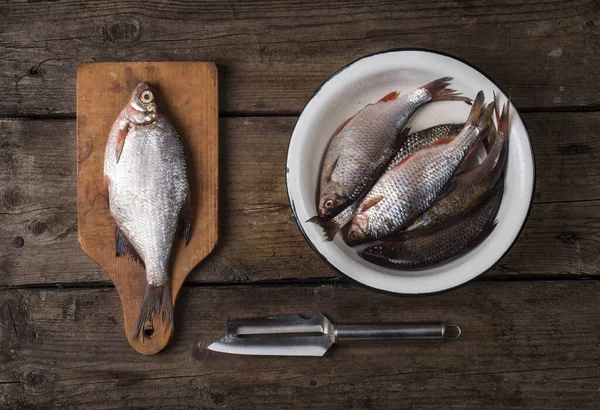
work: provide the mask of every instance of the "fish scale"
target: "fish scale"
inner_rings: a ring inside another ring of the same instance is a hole
[[[183,145],[176,131],[168,119],[158,111],[149,84],[140,83],[133,92],[129,102],[119,115],[111,129],[105,150],[104,185],[110,211],[117,225],[116,236],[116,256],[127,256],[142,263],[146,271],[146,287],[136,326],[135,337],[139,336],[145,326],[151,326],[155,317],[159,315],[167,326],[172,322],[173,312],[169,282],[169,265],[176,232],[180,229],[188,243],[191,221],[190,188],[187,176],[186,158]]]
[[[446,88],[451,78],[444,77],[423,86],[412,92],[400,97],[393,92],[376,103],[367,105],[344,124],[334,136],[327,150],[321,171],[318,215],[321,219],[328,220],[334,217],[365,192],[389,162],[398,146],[405,140],[406,134],[401,132],[412,115],[418,108],[429,102],[454,100],[470,102],[469,98],[460,96],[453,91]]]
[[[482,203],[463,218],[451,225],[445,227],[431,234],[404,240],[387,240],[382,243],[366,248],[362,254],[365,259],[379,265],[402,269],[420,269],[436,265],[458,256],[467,250],[483,241],[491,232],[495,226],[494,216],[497,214],[503,194],[503,187],[501,182]]]
[[[364,198],[354,219],[347,238],[348,243],[352,245],[385,237],[404,229],[415,219],[428,209],[444,190],[465,157],[487,128],[492,113],[493,105],[484,106],[483,101],[484,97],[481,91],[477,96],[467,123],[457,137],[447,142],[426,148],[406,158],[383,175]]]

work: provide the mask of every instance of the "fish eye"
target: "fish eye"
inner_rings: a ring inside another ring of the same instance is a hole
[[[330,199],[326,201],[324,205],[326,209],[327,208],[329,209],[332,208],[334,205],[334,201]]]
[[[349,234],[351,235],[349,235],[351,240],[356,240],[358,239],[358,235],[357,232],[354,231]]]
[[[140,96],[140,101],[145,104],[151,103],[153,100],[153,95],[151,91],[145,90],[147,91],[142,92]]]

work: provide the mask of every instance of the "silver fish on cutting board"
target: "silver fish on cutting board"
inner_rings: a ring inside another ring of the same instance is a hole
[[[412,236],[419,235],[436,230],[468,213],[487,197],[503,174],[508,156],[509,114],[509,101],[503,108],[502,114],[498,118],[498,131],[492,123],[489,128],[492,135],[492,144],[487,156],[482,163],[469,170],[458,175],[454,178],[451,191],[439,199],[422,215],[400,234]]]
[[[331,219],[364,193],[382,171],[407,137],[408,130],[403,130],[411,115],[420,107],[430,102],[441,101],[460,101],[471,102],[469,98],[460,95],[447,87],[451,78],[445,77],[431,82],[403,96],[396,92],[390,93],[376,103],[367,105],[342,125],[335,134],[327,150],[321,171],[319,197],[317,207],[319,217],[324,220]]]
[[[493,102],[486,106],[484,102],[484,95],[481,90],[477,95],[466,123],[459,135],[452,139],[439,140],[434,144],[405,158],[380,178],[362,201],[347,236],[347,243],[353,245],[386,237],[403,230],[418,217],[425,212],[442,193],[449,188],[448,184],[465,158],[480,139],[486,134],[493,111]]]
[[[176,234],[179,229],[187,245],[189,240],[191,225],[190,185],[187,176],[186,158],[183,145],[175,129],[167,117],[158,110],[153,92],[148,84],[140,83],[133,92],[129,102],[118,116],[111,129],[105,151],[104,176],[104,186],[111,214],[116,222],[116,255],[128,257],[139,262],[145,267],[147,283],[134,336],[138,337],[146,324],[151,324],[154,318],[161,317],[168,327],[172,323],[173,311],[169,281],[169,263]]]
[[[413,133],[408,136],[400,149],[394,156],[391,162],[388,166],[388,170],[407,156],[421,149],[430,145],[441,138],[453,138],[460,133],[465,123],[460,124],[444,124],[435,126]],[[342,228],[352,221],[360,203],[360,198],[359,198],[345,208],[337,215],[331,219],[327,220],[323,220],[317,216],[308,220],[315,223],[322,227],[324,231],[324,235],[327,240],[331,241]]]
[[[362,255],[364,259],[378,265],[407,270],[416,270],[426,268],[446,262],[477,246],[492,232],[496,225],[495,217],[501,203],[503,192],[503,184],[500,182],[489,196],[476,208],[464,217],[456,222],[428,235],[402,240],[387,240],[382,243],[364,249]]]

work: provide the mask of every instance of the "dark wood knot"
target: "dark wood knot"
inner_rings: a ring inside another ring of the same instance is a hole
[[[112,43],[119,43],[119,44],[132,42],[139,38],[140,32],[140,27],[138,22],[134,19],[129,19],[125,20],[120,20],[107,24],[105,34],[107,40]]]
[[[12,246],[15,248],[19,248],[23,247],[24,243],[24,239],[20,236],[17,236],[13,238],[12,242]]]

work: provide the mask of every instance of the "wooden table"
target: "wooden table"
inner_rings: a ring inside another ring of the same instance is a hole
[[[38,1],[0,3],[0,408],[239,408],[312,409],[459,408],[596,409],[600,407],[600,332],[599,327],[600,263],[600,1],[540,1],[406,2],[345,1],[328,4],[314,1],[230,2],[104,1],[100,2]],[[295,225],[287,202],[284,178],[286,146],[297,115],[314,90],[335,70],[365,54],[396,47],[429,47],[453,54],[483,69],[510,94],[529,127],[536,155],[537,185],[532,214],[518,243],[497,266],[474,283],[437,297],[402,298],[370,292],[339,278],[310,250]],[[183,289],[176,311],[177,332],[169,348],[155,357],[145,357],[133,352],[124,337],[118,296],[104,272],[78,249],[76,228],[75,69],[83,61],[202,60],[217,62],[221,97],[220,241],[212,255],[196,269]],[[207,344],[223,335],[226,318],[312,311],[323,311],[337,321],[447,320],[464,326],[464,335],[457,343],[422,345],[339,346],[322,358],[240,357],[207,352]]]

